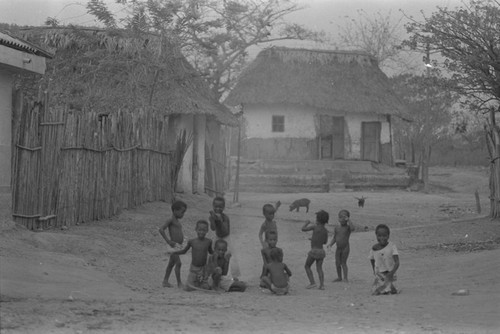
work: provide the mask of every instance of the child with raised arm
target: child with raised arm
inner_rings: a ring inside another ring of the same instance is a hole
[[[246,289],[246,283],[238,280],[234,280],[228,273],[231,254],[227,252],[228,245],[226,241],[222,239],[215,240],[214,253],[209,258],[208,265],[210,276],[212,282],[211,286],[213,290],[217,291],[232,292],[244,292]]]
[[[398,251],[395,244],[389,241],[390,231],[389,227],[384,224],[380,224],[375,228],[375,233],[377,238],[377,242],[370,251],[369,257],[375,277],[372,292],[373,295],[388,294],[397,294],[398,292],[394,284],[396,278],[395,274],[398,269],[400,264]]]
[[[288,294],[289,290],[289,278],[292,274],[290,270],[287,265],[282,262],[281,263],[282,255],[278,248],[273,248],[270,252],[271,262],[265,265],[265,271],[264,275],[261,279],[261,286],[265,287],[274,293],[278,295],[283,295]]]
[[[327,247],[330,248],[335,244],[337,245],[335,256],[335,261],[338,278],[333,281],[338,282],[342,281],[342,270],[344,274],[344,281],[347,282],[348,280],[348,274],[347,259],[349,255],[350,250],[349,239],[351,233],[354,229],[354,226],[350,220],[350,214],[348,210],[340,210],[338,214],[338,220],[340,225],[334,227],[334,233],[331,241]]]
[[[186,254],[189,249],[192,249],[192,259],[189,273],[185,287],[186,292],[199,289],[210,289],[208,282],[208,276],[206,268],[208,255],[213,253],[212,246],[212,240],[206,237],[208,230],[208,222],[201,220],[197,221],[195,230],[198,238],[190,239],[184,249],[172,253],[177,255]]]
[[[325,227],[329,219],[329,215],[326,211],[322,210],[316,213],[316,225],[307,220],[302,229],[303,232],[313,231],[311,239],[311,249],[308,254],[305,265],[305,269],[310,283],[306,288],[308,289],[315,288],[316,284],[314,278],[311,268],[312,264],[316,261],[316,268],[318,273],[320,284],[319,289],[324,291],[324,273],[322,268],[323,260],[326,255],[323,245],[327,243],[328,239],[328,231]]]
[[[276,231],[270,230],[265,233],[266,237],[265,241],[266,241],[267,246],[265,247],[261,250],[261,254],[263,259],[263,266],[261,276],[261,278],[265,276],[265,269],[266,265],[272,262],[270,254],[272,249],[278,249],[279,253],[280,253],[279,258],[279,262],[283,262],[283,253],[282,249],[276,246],[277,242],[277,235]],[[267,287],[262,285],[261,285],[261,287]]]
[[[277,234],[277,225],[275,221],[274,220],[275,211],[276,211],[274,206],[270,204],[265,204],[263,207],[263,214],[265,218],[265,220],[262,224],[259,231],[258,235],[259,237],[259,241],[261,242],[262,248],[266,248],[267,246],[266,241],[265,243],[264,237],[267,231],[273,231]]]
[[[225,198],[218,196],[213,199],[213,209],[209,213],[210,230],[215,231],[216,236],[215,240],[222,239],[226,241],[228,245],[228,254],[230,254],[232,258],[230,269],[231,274],[233,278],[237,279],[240,275],[240,271],[236,254],[233,244],[231,240],[230,229],[230,221],[228,216],[223,212],[225,208]]]
[[[182,219],[187,209],[187,205],[182,201],[174,201],[171,206],[172,213],[172,217],[169,219],[160,227],[159,232],[166,242],[168,246],[167,253],[170,254],[169,261],[166,270],[162,285],[165,287],[173,287],[169,282],[169,278],[172,270],[175,266],[175,274],[178,287],[182,287],[181,276],[180,272],[181,266],[181,261],[179,255],[172,254],[174,251],[183,249],[185,246],[185,240],[180,219]],[[168,229],[168,235],[164,232]]]

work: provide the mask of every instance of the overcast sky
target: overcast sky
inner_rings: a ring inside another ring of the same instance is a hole
[[[419,11],[423,10],[428,14],[435,10],[436,6],[448,6],[453,8],[461,4],[461,0],[298,0],[299,3],[307,8],[289,16],[289,19],[308,26],[314,29],[329,31],[336,28],[346,16],[356,17],[356,9],[362,9],[369,13],[379,11],[383,13],[390,11],[395,18],[401,9],[409,15],[420,16]],[[86,0],[0,0],[0,23],[12,23],[20,25],[42,25],[47,17],[55,17],[63,24],[76,24],[91,25],[95,22],[93,18],[85,13],[85,6]],[[114,0],[105,0],[105,2],[116,6]]]

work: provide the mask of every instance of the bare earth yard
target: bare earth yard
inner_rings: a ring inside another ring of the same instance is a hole
[[[171,215],[168,203],[150,203],[108,220],[87,223],[64,230],[30,232],[10,221],[8,198],[3,195],[0,207],[0,327],[3,333],[302,333],[500,333],[500,221],[484,218],[489,209],[487,169],[433,168],[431,172],[432,186],[429,193],[413,192],[400,190],[302,194],[272,194],[240,193],[240,206],[231,207],[232,194],[227,195],[233,238],[237,240],[242,277],[251,287],[244,293],[225,293],[184,292],[176,288],[162,288],[161,283],[168,258],[165,253],[165,244],[157,229]],[[343,208],[348,209],[358,231],[351,236],[351,254],[348,260],[350,283],[334,283],[334,255],[329,252],[325,262],[326,290],[306,290],[307,280],[303,266],[309,246],[309,234],[300,231],[305,219],[315,220],[315,211],[325,208],[330,214],[329,231],[337,224],[336,213]],[[262,204],[283,202],[277,214],[279,234],[278,246],[284,249],[284,261],[292,271],[290,295],[277,297],[263,291],[257,286],[261,268],[260,244],[257,235],[262,220]],[[372,276],[368,253],[375,240],[373,229],[379,222],[391,226],[391,239],[400,249],[401,266],[398,272],[398,287],[403,291],[398,296],[370,296]],[[183,221],[185,234],[194,238],[194,221],[207,218],[212,199],[204,195],[181,196],[189,205]],[[287,205],[302,196],[311,199],[311,212],[289,212]],[[182,277],[186,278],[190,260],[189,254],[183,256]],[[473,192],[478,189],[483,212],[478,215]],[[367,196],[365,208],[358,208],[354,197]],[[469,289],[470,295],[458,296],[451,294],[460,289]]]

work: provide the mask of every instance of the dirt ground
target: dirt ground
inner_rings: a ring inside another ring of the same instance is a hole
[[[249,284],[248,291],[240,293],[185,292],[176,288],[162,288],[161,283],[168,258],[165,252],[165,243],[157,230],[170,214],[168,203],[150,203],[107,220],[90,222],[62,230],[30,232],[10,221],[8,197],[4,195],[0,209],[0,328],[3,333],[280,333],[498,333],[500,329],[500,221],[484,218],[489,209],[487,169],[431,168],[432,185],[428,193],[399,190],[301,194],[272,194],[240,193],[238,206],[231,205],[232,194],[227,194],[228,204],[227,213],[231,219],[233,236],[238,245],[238,256],[243,280]],[[300,231],[305,219],[315,220],[314,212],[326,209],[331,217],[328,229],[333,230],[338,209],[349,209],[358,232],[351,235],[351,253],[348,261],[350,283],[335,283],[334,254],[329,252],[325,261],[326,290],[308,290],[304,264],[309,245],[309,234]],[[288,296],[275,296],[261,290],[258,284],[262,261],[257,233],[262,221],[262,204],[283,202],[277,214],[279,234],[278,246],[284,249],[284,262],[292,269],[291,292]],[[398,286],[403,292],[392,296],[370,296],[370,288],[373,277],[367,256],[370,248],[376,240],[373,229],[379,222],[391,226],[391,239],[399,248],[401,265],[398,274]],[[207,218],[212,199],[204,195],[178,196],[189,204],[183,221],[185,234],[194,238],[194,221]],[[302,196],[311,199],[310,212],[288,212],[288,204]],[[186,278],[190,260],[190,253],[182,257],[182,277]],[[482,214],[476,213],[475,189],[480,193]],[[359,208],[354,197],[367,196],[365,208]],[[452,295],[461,288],[471,292],[464,296]]]

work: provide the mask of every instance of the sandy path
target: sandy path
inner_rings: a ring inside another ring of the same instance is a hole
[[[485,241],[500,236],[500,224],[489,220],[453,221],[458,212],[462,218],[474,219],[474,200],[470,193],[438,193],[424,194],[399,191],[363,193],[368,197],[365,209],[357,208],[353,198],[357,193],[317,194],[240,194],[241,207],[228,208],[227,212],[231,218],[234,238],[238,244],[238,254],[243,279],[250,284],[248,292],[217,295],[208,293],[187,293],[177,289],[165,289],[160,286],[167,259],[164,253],[164,242],[158,234],[157,229],[170,213],[166,203],[153,203],[125,212],[111,220],[84,224],[66,231],[32,233],[8,226],[0,235],[1,285],[1,301],[0,305],[2,333],[304,333],[497,333],[500,328],[500,284],[498,279],[500,250],[496,241],[491,243],[492,250],[468,252],[454,252],[445,247],[459,243]],[[350,283],[331,283],[335,275],[333,253],[329,253],[325,262],[326,290],[306,290],[307,279],[303,266],[309,246],[308,234],[299,231],[305,219],[314,219],[314,211],[327,209],[332,217],[330,230],[335,222],[335,213],[341,208],[348,208],[357,227],[369,230],[351,235],[351,254],[349,260]],[[279,245],[284,251],[284,260],[292,270],[292,290],[289,296],[277,297],[261,291],[257,284],[261,268],[260,247],[257,234],[263,219],[261,211],[263,203],[274,203],[278,198],[284,203],[278,213]],[[391,237],[402,253],[398,285],[404,292],[396,296],[371,297],[369,293],[372,276],[367,256],[369,248],[376,241],[372,228],[380,222],[387,222],[393,229]],[[189,207],[183,226],[189,238],[194,236],[193,227],[195,220],[206,217],[211,201],[205,196],[184,197]],[[312,201],[311,212],[288,213],[286,204],[301,196],[308,196]],[[453,296],[452,292],[463,288],[471,290],[469,296]],[[183,257],[183,277],[187,276],[189,254]],[[74,290],[85,291],[70,300],[66,294]],[[441,210],[443,204],[457,207],[453,212]]]

